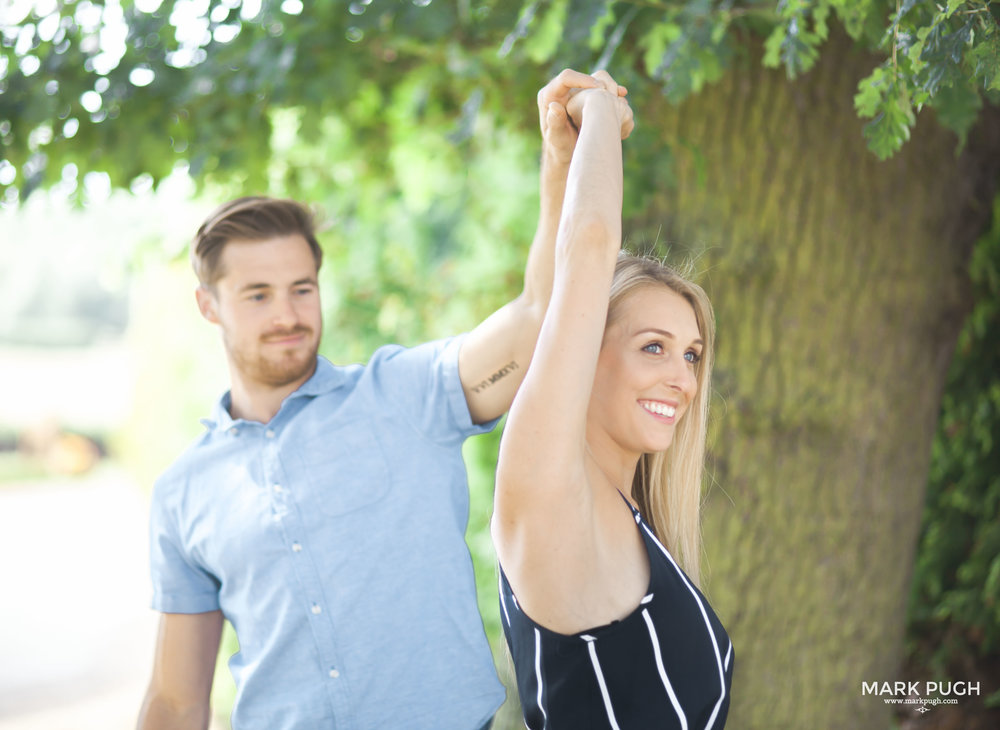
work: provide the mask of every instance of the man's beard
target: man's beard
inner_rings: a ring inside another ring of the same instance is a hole
[[[237,348],[226,342],[226,347],[237,369],[246,377],[256,382],[275,388],[280,388],[300,380],[309,374],[315,365],[319,342],[314,342],[310,351],[303,351],[298,348],[293,348],[275,353],[273,357],[265,357],[260,350],[252,352]],[[303,325],[288,330],[269,332],[260,338],[261,344],[266,344],[269,340],[302,334],[306,336],[307,342],[312,336],[313,330]],[[293,350],[297,353],[291,356]]]

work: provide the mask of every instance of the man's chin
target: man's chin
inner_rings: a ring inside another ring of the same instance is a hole
[[[297,382],[306,380],[314,371],[316,364],[316,354],[314,350],[312,353],[283,358],[280,362],[264,362],[260,364],[259,373],[259,380],[275,388],[284,387]]]

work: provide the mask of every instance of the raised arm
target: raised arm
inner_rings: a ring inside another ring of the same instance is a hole
[[[572,160],[556,246],[554,287],[531,365],[511,409],[501,445],[497,476],[493,533],[501,564],[517,573],[533,556],[550,554],[543,535],[554,533],[553,519],[578,535],[591,514],[591,498],[584,471],[586,417],[605,325],[610,287],[621,239],[622,173],[621,140],[632,127],[631,112],[624,100],[602,89],[581,91],[571,102],[570,112],[582,115],[581,133]],[[545,572],[525,569],[540,581]]]
[[[466,337],[459,355],[459,371],[466,399],[474,422],[482,423],[498,417],[508,410],[527,370],[552,291],[555,242],[565,194],[567,177],[578,134],[565,109],[576,89],[612,87],[617,95],[624,96],[626,91],[605,74],[598,78],[566,68],[539,91],[537,97],[540,126],[543,138],[540,181],[540,216],[528,256],[522,293],[479,325]]]
[[[190,730],[207,729],[210,722],[210,694],[223,623],[221,610],[196,614],[162,614],[157,641],[152,678],[138,719],[137,730]]]

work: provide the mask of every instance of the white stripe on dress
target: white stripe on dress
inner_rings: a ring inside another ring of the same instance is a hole
[[[641,523],[642,527],[673,566],[695,600],[701,612],[712,643],[718,667],[721,691],[720,696],[704,729],[709,730],[713,727],[726,695],[725,676],[722,659],[717,640],[704,606],[692,584],[676,563],[670,554],[655,536],[647,525]]]
[[[501,605],[502,606],[504,615],[508,628],[511,628],[511,624],[504,595],[504,592],[502,584],[502,577],[498,576],[498,587]]]
[[[730,640],[729,645],[725,659],[724,665],[726,670],[730,669],[729,668],[730,662],[732,656],[732,652],[733,646]]]
[[[610,723],[613,730],[620,730],[615,717],[612,705],[606,684],[596,653],[595,644],[596,638],[587,634],[580,637],[587,642],[588,649],[590,657],[601,692],[607,715]]]
[[[643,609],[642,614],[648,629],[653,647],[657,668],[672,705],[677,715],[681,725],[681,730],[687,730],[688,726],[686,716],[676,696],[669,680],[662,662],[662,658],[659,641],[651,618],[647,609]]]
[[[547,725],[547,714],[545,711],[542,699],[543,689],[541,670],[541,636],[538,628],[534,628],[535,642],[535,668],[537,684],[537,704],[543,715],[543,730]]]

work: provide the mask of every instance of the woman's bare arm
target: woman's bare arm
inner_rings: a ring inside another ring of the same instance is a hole
[[[571,164],[557,239],[553,291],[531,365],[512,406],[501,445],[492,531],[499,556],[510,578],[536,596],[547,591],[566,594],[561,582],[575,579],[559,555],[586,555],[586,541],[592,538],[592,502],[584,471],[586,416],[604,329],[611,281],[621,241],[622,172],[621,141],[623,129],[631,129],[631,113],[624,100],[606,90],[584,90],[571,101],[570,112],[583,117],[580,134]]]

